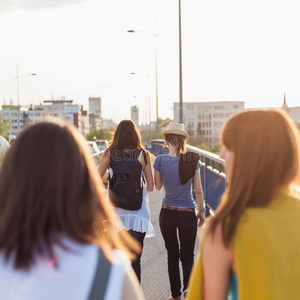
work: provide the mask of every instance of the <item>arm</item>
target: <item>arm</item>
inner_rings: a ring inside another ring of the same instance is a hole
[[[148,193],[153,191],[154,187],[153,179],[153,175],[151,161],[150,154],[148,157],[148,163],[144,163],[144,170],[143,170],[145,175],[146,183],[146,188]]]
[[[155,187],[159,192],[163,186],[163,183],[160,172],[154,169],[154,181]]]
[[[222,241],[221,226],[219,225],[216,229],[215,234],[208,233],[205,237],[203,245],[203,253],[202,258],[203,274],[204,296],[204,300],[219,299],[227,299],[230,281],[230,272],[232,268],[233,262],[233,251],[232,247],[225,248]]]
[[[198,214],[197,212],[197,217],[199,220],[199,225],[197,226],[201,227],[204,224],[205,220],[204,202],[203,191],[201,183],[200,172],[200,168],[198,168],[195,172],[195,174],[193,178],[195,194],[196,195],[196,199],[199,210]]]
[[[132,266],[128,266],[126,269],[123,284],[122,300],[144,300],[144,296],[136,276],[131,267]]]
[[[100,163],[98,167],[98,171],[100,175],[101,179],[102,178],[106,171],[108,167],[110,158],[110,151],[108,150],[106,150],[103,154],[100,160]]]

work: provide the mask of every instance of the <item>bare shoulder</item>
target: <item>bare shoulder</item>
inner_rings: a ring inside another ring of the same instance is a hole
[[[104,168],[107,168],[109,164],[110,160],[111,152],[110,154],[110,150],[109,148],[105,150],[102,155],[100,159],[100,163],[99,168],[101,165],[101,169],[103,165]]]
[[[104,158],[105,156],[105,159],[109,160],[110,158],[111,152],[110,154],[110,149],[108,148],[104,151],[103,156]]]
[[[146,164],[151,163],[151,157],[150,152],[146,150],[142,150],[141,162],[143,166],[143,168]]]
[[[227,299],[229,280],[230,270],[232,270],[233,257],[232,253],[231,248],[226,247],[223,243],[222,234],[222,226],[218,224],[214,231],[208,230],[204,236],[203,247],[202,262],[203,274],[204,296],[205,299]]]
[[[211,224],[208,224],[204,233],[204,236],[203,236],[206,243],[215,244],[213,243],[218,243],[222,241],[222,225],[220,224],[217,225],[214,231],[211,230],[210,225]]]

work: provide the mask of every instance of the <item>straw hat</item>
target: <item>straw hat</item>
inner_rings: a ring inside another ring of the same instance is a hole
[[[165,136],[167,134],[174,134],[181,135],[187,138],[189,137],[188,133],[184,130],[184,125],[185,124],[181,123],[170,122],[167,127],[167,131],[166,129],[163,133],[162,131],[162,136]]]

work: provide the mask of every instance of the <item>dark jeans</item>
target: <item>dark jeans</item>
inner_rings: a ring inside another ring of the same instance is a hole
[[[132,260],[132,267],[136,274],[138,278],[139,282],[141,282],[141,258],[142,252],[139,254],[137,254],[136,258],[133,262]],[[146,233],[144,232],[137,232],[132,230],[128,230],[129,234],[139,243],[143,251],[143,244]]]
[[[159,222],[160,224],[160,229],[165,242],[165,246],[167,250],[168,258],[168,270],[171,289],[172,297],[176,297],[181,295],[181,283],[179,265],[179,259],[181,260],[183,275],[183,292],[187,287],[190,275],[194,260],[194,249],[197,232],[197,218],[194,212],[189,212],[173,210],[162,208],[160,212]]]

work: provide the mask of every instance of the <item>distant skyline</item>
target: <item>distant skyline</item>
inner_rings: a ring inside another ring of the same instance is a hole
[[[20,75],[31,73],[38,73],[33,76],[19,78],[20,105],[39,104],[44,100],[66,98],[83,105],[87,110],[89,97],[102,97],[102,116],[118,122],[125,118],[130,118],[130,106],[135,105],[139,107],[141,124],[148,115],[147,97],[150,91],[151,121],[155,121],[155,36],[151,33],[157,32],[158,82],[159,118],[173,118],[173,103],[178,101],[178,1],[170,0],[97,0],[29,0],[25,1],[12,0],[0,2],[0,104],[9,103],[11,99],[17,105],[16,70],[18,65]],[[285,92],[289,107],[300,106],[300,46],[298,42],[300,23],[297,1],[288,0],[284,1],[258,0],[246,2],[236,0],[220,1],[181,0],[182,14],[183,101],[189,102],[224,101],[245,101],[245,108],[256,107],[281,106]],[[135,34],[126,32],[130,29],[136,30]]]

